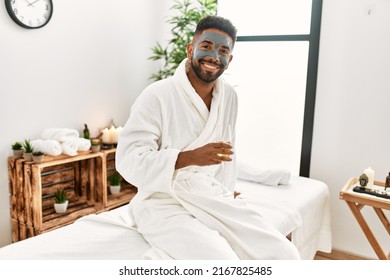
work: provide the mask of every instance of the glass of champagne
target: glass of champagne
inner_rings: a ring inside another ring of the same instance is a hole
[[[229,124],[225,125],[223,125],[222,137],[222,141],[229,144],[232,144],[232,132],[231,125]],[[229,157],[229,155],[224,155],[225,157]]]
[[[224,190],[224,196],[229,196],[233,194],[233,192],[229,190],[229,186],[227,186],[228,181],[227,178],[229,170],[230,169],[229,162],[222,161],[221,165],[222,171],[222,179],[221,183]],[[224,124],[226,125],[222,125],[221,132],[221,137],[220,141],[224,142],[225,143],[232,144],[232,129],[230,124]],[[220,157],[230,158],[231,155],[222,153],[219,154]]]

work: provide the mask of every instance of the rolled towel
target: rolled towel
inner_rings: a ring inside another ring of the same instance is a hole
[[[266,170],[258,169],[247,164],[241,162],[237,162],[237,178],[243,180],[259,183],[266,185],[272,186],[283,185],[288,184],[291,176],[290,171],[285,169],[268,169]]]
[[[78,131],[74,129],[64,128],[48,128],[43,131],[41,137],[44,139],[49,139],[56,140],[60,142],[64,142],[68,140],[70,138],[77,138],[79,137],[79,133]]]
[[[35,139],[37,140],[32,140],[31,143],[32,146],[34,151],[40,151],[47,155],[56,156],[60,155],[62,153],[62,149],[61,145],[58,141],[49,139],[45,140],[41,139]]]
[[[63,141],[60,142],[71,142],[77,145],[78,146],[77,150],[80,151],[87,151],[90,149],[91,145],[91,141],[88,139],[77,137],[63,137]]]
[[[78,151],[88,151],[91,147],[91,141],[88,139],[82,138],[78,138],[74,140],[77,142],[78,146]]]
[[[74,156],[78,154],[77,152],[78,150],[78,145],[76,141],[64,141],[66,142],[62,142],[61,145],[63,153],[64,154],[71,156]]]

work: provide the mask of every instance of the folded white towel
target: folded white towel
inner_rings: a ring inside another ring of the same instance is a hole
[[[77,137],[63,137],[63,141],[60,142],[63,143],[63,142],[74,143],[71,145],[77,145],[77,150],[80,151],[87,151],[90,149],[91,145],[91,141],[88,139]]]
[[[88,151],[90,149],[91,145],[91,141],[89,139],[81,138],[76,138],[75,141],[77,142],[78,146],[78,151]]]
[[[56,140],[60,142],[65,142],[67,139],[72,138],[77,138],[79,137],[79,133],[78,131],[74,129],[64,128],[48,128],[43,131],[41,137],[44,139],[49,139]]]
[[[56,156],[60,155],[62,153],[62,149],[61,145],[58,141],[49,139],[45,140],[41,139],[35,139],[37,140],[32,140],[31,143],[32,146],[34,151],[40,151],[47,155]]]
[[[78,154],[77,152],[78,150],[78,145],[76,141],[64,141],[66,142],[62,142],[61,145],[63,153],[70,156],[74,156]]]
[[[259,183],[272,186],[283,185],[288,184],[291,176],[290,171],[283,169],[272,169],[264,170],[258,169],[247,164],[241,162],[237,162],[237,178],[243,180]]]

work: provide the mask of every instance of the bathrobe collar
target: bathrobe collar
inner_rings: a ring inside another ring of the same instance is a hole
[[[217,129],[217,125],[224,123],[220,119],[223,115],[221,113],[223,109],[222,103],[223,91],[224,89],[222,79],[218,78],[214,87],[210,111],[208,109],[206,105],[202,99],[192,86],[189,80],[185,70],[185,66],[188,59],[186,57],[180,64],[176,70],[173,79],[178,90],[178,92],[182,92],[187,95],[187,96],[202,118],[206,124],[200,136],[188,147],[186,149],[193,147],[197,147],[200,143],[204,143],[209,141],[214,140]]]

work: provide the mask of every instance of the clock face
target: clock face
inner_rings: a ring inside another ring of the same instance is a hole
[[[48,23],[52,16],[53,10],[52,0],[5,0],[6,7],[9,14],[14,21],[19,25],[25,28],[33,29],[42,27]]]

